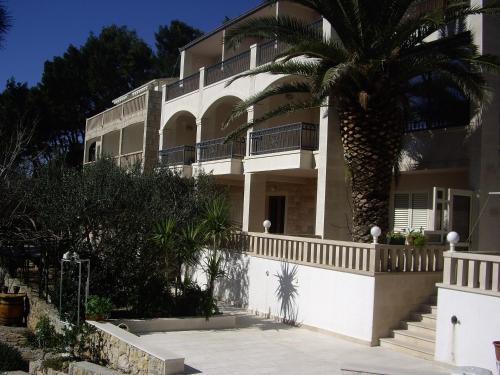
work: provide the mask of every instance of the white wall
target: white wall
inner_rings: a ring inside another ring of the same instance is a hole
[[[219,298],[235,303],[254,311],[301,324],[326,330],[362,341],[369,344],[372,342],[372,331],[375,281],[374,277],[307,266],[250,256],[237,254],[232,256],[229,262],[227,278],[219,287]],[[200,285],[205,285],[205,276],[199,271],[195,277]]]
[[[500,339],[500,298],[493,296],[441,288],[438,289],[438,306],[437,329],[435,360],[450,363],[460,366],[476,366],[489,369],[496,374],[496,364],[494,348],[492,342]],[[451,323],[451,318],[454,314],[460,323],[454,327]]]

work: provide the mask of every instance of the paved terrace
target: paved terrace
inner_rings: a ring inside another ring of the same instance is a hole
[[[341,367],[347,367],[374,371],[374,373],[395,374],[401,375],[406,374],[450,374],[449,370],[437,363],[399,353],[380,347],[370,347],[352,342],[326,333],[315,332],[304,328],[296,328],[272,321],[250,316],[241,316],[238,320],[238,328],[234,329],[207,331],[184,331],[141,334],[141,337],[145,342],[168,349],[186,358],[186,374],[211,374],[224,375],[297,374],[341,374]]]

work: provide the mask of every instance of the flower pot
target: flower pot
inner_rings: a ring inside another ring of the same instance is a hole
[[[25,294],[0,293],[0,325],[21,325],[23,321],[25,304],[24,303]]]
[[[500,361],[500,341],[494,341],[493,344],[495,348],[496,360],[499,361]]]
[[[104,321],[106,319],[104,315],[100,314],[89,314],[91,315],[87,315],[86,319],[89,320],[98,321],[96,322]]]

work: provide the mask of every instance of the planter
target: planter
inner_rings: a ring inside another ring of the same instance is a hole
[[[0,325],[22,325],[25,311],[24,308],[25,304],[24,303],[25,294],[0,293]]]
[[[91,315],[93,314],[86,316],[86,320],[90,320],[100,322],[106,320],[106,317],[104,315],[98,314]]]
[[[13,292],[14,294],[18,294],[20,290],[20,286],[14,286],[13,288]]]
[[[495,348],[496,360],[499,361],[500,361],[500,341],[494,341],[493,344]]]

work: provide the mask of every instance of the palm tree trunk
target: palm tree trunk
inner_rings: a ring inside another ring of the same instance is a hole
[[[352,234],[353,241],[366,242],[371,242],[370,228],[376,224],[385,232],[389,230],[389,203],[393,169],[399,158],[401,149],[403,130],[401,113],[396,105],[379,106],[375,108],[368,107],[366,110],[356,103],[355,105],[346,106],[339,111],[341,136],[346,164],[351,174],[353,223]]]

